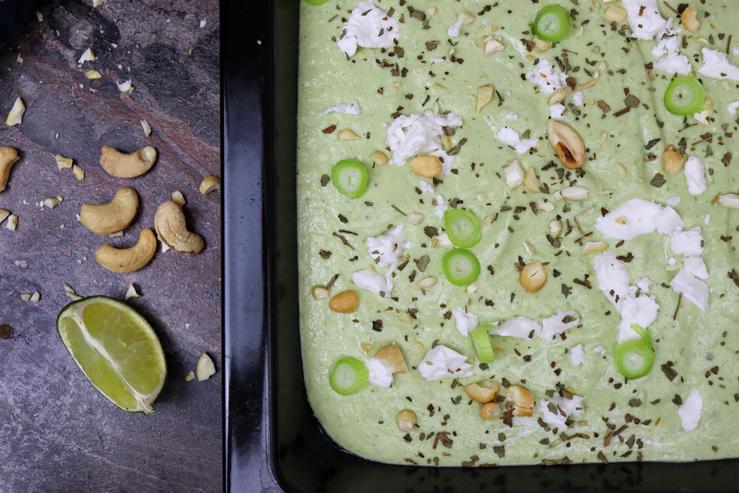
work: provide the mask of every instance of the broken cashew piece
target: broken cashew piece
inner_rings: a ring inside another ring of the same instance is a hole
[[[581,137],[574,128],[564,122],[556,120],[549,120],[547,124],[547,136],[550,143],[554,149],[560,160],[567,169],[577,169],[584,165],[586,158],[585,147]]]
[[[139,198],[137,192],[132,188],[126,187],[118,190],[111,201],[107,203],[98,205],[88,204],[83,204],[80,211],[80,223],[93,233],[103,236],[109,236],[124,231],[131,223],[136,215],[139,204]]]
[[[104,245],[99,248],[96,253],[96,260],[99,265],[112,272],[119,273],[129,273],[138,271],[145,267],[153,258],[156,252],[157,246],[157,241],[155,236],[151,229],[146,228],[141,231],[137,244],[129,248],[116,248],[109,245]]]
[[[161,204],[157,210],[154,221],[155,228],[159,237],[165,244],[179,252],[196,254],[202,251],[205,245],[203,238],[199,234],[191,232],[187,229],[186,219],[183,211],[181,207],[171,200],[168,200]]]
[[[200,194],[206,195],[212,191],[220,188],[221,184],[221,181],[219,177],[214,175],[207,175],[202,181],[199,187]]]
[[[20,159],[16,149],[11,147],[0,147],[0,192],[4,191],[7,185],[12,167]]]
[[[120,178],[134,178],[142,175],[148,172],[153,166],[157,159],[157,152],[154,147],[148,146],[128,154],[119,151],[107,145],[102,147],[100,161],[100,165],[109,175]]]

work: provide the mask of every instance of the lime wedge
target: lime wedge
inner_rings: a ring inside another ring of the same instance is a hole
[[[153,413],[152,405],[162,388],[166,375],[166,364],[160,343],[154,331],[147,321],[128,305],[106,297],[95,296],[74,301],[63,308],[57,319],[57,328],[65,345],[79,367],[95,387],[106,397],[124,411]]]

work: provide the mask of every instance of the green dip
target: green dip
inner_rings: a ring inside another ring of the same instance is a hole
[[[301,6],[298,182],[301,327],[303,365],[310,404],[325,430],[341,447],[362,457],[388,463],[446,466],[466,466],[633,461],[689,461],[739,457],[738,411],[739,291],[739,212],[717,196],[739,192],[739,124],[726,106],[739,99],[738,82],[701,76],[702,47],[728,54],[729,61],[738,61],[730,40],[739,46],[735,3],[731,0],[691,1],[701,26],[695,33],[683,30],[679,48],[705,89],[707,116],[675,116],[666,110],[662,97],[673,75],[655,69],[657,40],[634,40],[627,20],[612,23],[602,20],[607,9],[622,2],[561,1],[573,20],[568,38],[544,51],[536,51],[529,25],[546,1],[505,0],[478,2],[380,0],[374,3],[398,21],[397,48],[360,48],[349,58],[336,43],[358,0]],[[603,242],[628,270],[632,286],[645,277],[659,309],[649,328],[656,357],[653,368],[644,378],[625,380],[613,361],[622,316],[600,287],[593,262],[600,252],[583,252],[586,242]],[[669,286],[687,258],[672,251],[669,235],[652,232],[622,241],[594,228],[597,219],[635,197],[675,208],[686,230],[700,226],[710,299],[704,311]],[[373,164],[374,151],[394,157],[386,142],[388,126],[399,116],[426,112],[458,114],[464,123],[449,137],[455,156],[451,171],[426,182],[436,190],[425,192],[409,165]],[[496,360],[480,365],[470,340],[455,327],[454,308],[476,315],[481,324],[494,324],[522,315],[538,322],[560,311],[576,311],[580,322],[552,340],[491,336]],[[481,262],[480,276],[470,289],[446,281],[441,258],[448,250],[434,200],[438,195],[448,206],[472,210],[482,221],[482,241],[470,249]],[[564,91],[562,120],[580,133],[588,158],[580,170],[565,170],[546,137],[550,97],[526,76],[545,59],[578,91]],[[390,388],[369,385],[353,395],[341,396],[329,386],[329,369],[344,355],[368,361],[378,348],[397,342],[406,357],[408,372],[394,374]],[[480,404],[469,399],[463,385],[489,378],[500,384],[500,401],[511,384],[526,387],[536,400],[532,417],[480,418]],[[438,343],[465,355],[473,368],[469,376],[425,380],[418,370],[424,355]],[[332,165],[343,159],[358,159],[370,169],[369,188],[361,198],[344,197],[329,180]],[[666,173],[660,159],[667,146],[704,162],[707,190],[695,195],[689,193],[684,172]],[[402,254],[394,266],[376,265],[364,242],[398,225],[404,225]],[[572,394],[582,397],[582,411],[561,430],[544,422],[540,403]],[[393,291],[383,296],[354,285],[352,274],[374,267],[380,274],[393,270]],[[514,159],[537,175],[541,193],[507,185],[503,169]],[[548,278],[540,292],[528,292],[520,285],[518,268],[535,260],[546,264]],[[677,409],[696,390],[703,401],[696,429],[686,432]],[[533,150],[519,154],[495,136],[503,125],[539,142]],[[330,311],[327,299],[347,289],[359,292],[360,304],[354,314]],[[407,434],[396,426],[396,415],[405,408],[417,414],[416,426]],[[571,185],[588,189],[586,200],[563,200],[558,193]],[[330,106],[357,103],[361,114],[323,113]],[[492,101],[477,110],[478,89],[493,84]],[[337,274],[328,298],[314,299],[313,286],[327,284]],[[459,24],[460,35],[450,39],[448,30],[465,10],[473,16]],[[485,39],[491,36],[503,45],[502,51],[484,54]],[[660,3],[661,15],[680,25],[679,15]],[[357,140],[340,140],[340,131],[351,128]],[[570,352],[583,350],[584,360],[576,366]],[[562,233],[550,230],[552,221],[560,221]]]

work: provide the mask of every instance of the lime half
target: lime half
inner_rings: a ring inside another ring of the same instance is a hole
[[[143,317],[126,304],[109,298],[96,296],[82,299],[71,303],[64,307],[57,318],[57,328],[65,345],[79,367],[95,387],[106,397],[124,411],[153,413],[153,404],[161,390],[166,376],[166,363],[161,345],[153,329]]]

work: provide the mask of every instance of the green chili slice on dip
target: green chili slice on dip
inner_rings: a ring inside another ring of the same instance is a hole
[[[669,112],[676,115],[690,115],[702,111],[705,99],[704,94],[704,90],[700,82],[695,78],[691,76],[678,76],[671,81],[664,94],[664,104]]]
[[[444,214],[444,228],[449,238],[456,246],[464,248],[469,248],[476,245],[480,242],[481,236],[482,224],[477,215],[470,211],[459,209],[448,209]]]
[[[637,325],[631,327],[640,334],[640,338],[626,341],[617,345],[614,350],[614,358],[619,372],[628,379],[637,379],[646,376],[651,370],[654,364],[655,356],[650,335],[647,330]]]
[[[469,251],[464,249],[454,248],[444,255],[442,261],[442,265],[444,273],[448,281],[457,286],[467,286],[473,282],[478,278],[480,271],[480,265],[476,256]]]
[[[344,195],[350,198],[359,198],[365,193],[369,182],[369,173],[367,167],[362,163],[356,160],[347,159],[340,161],[333,166],[331,172],[331,180],[337,190]]]
[[[339,394],[344,396],[354,394],[362,390],[369,383],[369,372],[363,361],[353,357],[343,357],[336,361],[332,366],[329,373],[329,382],[332,389]]]
[[[489,363],[495,360],[495,356],[490,337],[489,330],[492,328],[488,325],[484,325],[476,328],[470,333],[470,335],[475,352],[478,358],[481,363]]]
[[[535,36],[544,41],[553,42],[561,41],[569,35],[571,24],[569,12],[562,6],[554,4],[546,6],[539,10],[531,27]]]

